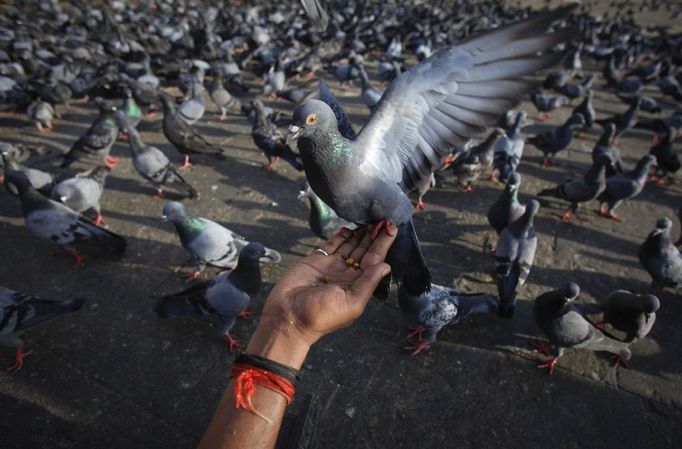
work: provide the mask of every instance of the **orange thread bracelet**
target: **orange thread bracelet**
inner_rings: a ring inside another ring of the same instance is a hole
[[[259,385],[282,395],[287,400],[287,405],[291,403],[295,392],[295,387],[293,383],[286,379],[269,371],[244,363],[235,363],[230,378],[235,379],[235,406],[255,414],[271,424],[272,421],[257,411],[252,404],[252,398],[255,393],[255,386]]]

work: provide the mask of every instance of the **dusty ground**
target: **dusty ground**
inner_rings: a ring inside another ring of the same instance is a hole
[[[590,223],[569,225],[558,219],[564,204],[544,201],[535,225],[540,235],[536,262],[512,322],[486,316],[442,331],[434,348],[414,358],[403,350],[405,333],[396,304],[371,302],[364,316],[350,328],[323,339],[310,353],[297,397],[315,392],[321,399],[320,447],[349,448],[531,448],[675,448],[682,420],[681,304],[679,295],[666,291],[656,325],[650,337],[636,344],[630,369],[613,370],[606,355],[569,351],[552,378],[534,366],[541,360],[529,347],[540,336],[532,316],[532,298],[571,279],[583,287],[579,302],[595,304],[616,287],[645,292],[650,279],[637,262],[637,249],[660,216],[673,217],[682,191],[679,184],[664,186],[648,185],[637,199],[621,206],[624,224],[605,220],[594,215],[595,204],[589,204]],[[31,238],[24,230],[19,201],[0,189],[0,251],[3,255],[0,285],[48,297],[88,296],[84,310],[25,334],[26,347],[34,351],[19,373],[0,372],[0,439],[2,448],[148,448],[193,447],[198,441],[223,390],[233,360],[216,329],[206,322],[192,319],[158,320],[152,311],[154,296],[184,288],[174,271],[187,260],[172,227],[159,221],[163,203],[150,197],[154,191],[133,172],[126,144],[118,143],[112,152],[123,160],[109,178],[102,206],[109,229],[128,237],[129,249],[121,260],[87,260],[84,268],[74,270],[67,260],[54,257],[51,248]],[[239,134],[229,145],[227,161],[197,163],[187,176],[201,193],[201,200],[184,202],[191,212],[215,220],[244,235],[280,250],[285,257],[281,265],[264,267],[265,288],[251,306],[259,311],[274,281],[299,258],[320,244],[307,227],[308,206],[295,200],[303,176],[282,162],[273,173],[260,168],[265,159],[254,147],[246,118],[235,117],[223,124],[208,114],[198,127],[217,142],[224,139],[226,129]],[[426,196],[427,211],[416,213],[416,225],[436,282],[470,291],[496,291],[490,275],[494,259],[482,249],[493,236],[484,215],[502,189],[484,179],[473,193],[463,193],[451,178]],[[522,200],[588,168],[596,130],[574,141],[570,150],[559,154],[560,167],[540,168],[540,152],[527,145],[520,171],[523,176]],[[35,142],[64,152],[93,119],[93,107],[73,107],[50,134],[38,135],[24,115],[1,114],[0,136],[8,141]],[[633,132],[621,141],[626,167],[632,167],[651,145],[648,134]],[[182,159],[159,132],[156,120],[142,123],[143,139],[158,145],[178,162]],[[599,91],[595,102],[600,117],[627,109],[616,97]],[[354,92],[338,93],[358,126],[368,114]],[[239,321],[234,334],[245,342],[256,326],[255,321]],[[11,364],[13,351],[0,347],[1,364]],[[550,123],[559,123],[571,110],[565,107]],[[38,167],[54,167],[52,160],[36,160]],[[289,103],[271,102],[276,108],[291,111]],[[530,135],[548,124],[526,129]],[[525,104],[532,118],[536,112]]]

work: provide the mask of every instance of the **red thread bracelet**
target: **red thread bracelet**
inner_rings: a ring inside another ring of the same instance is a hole
[[[255,386],[259,385],[269,389],[282,395],[287,400],[287,405],[290,404],[295,392],[295,388],[292,382],[269,371],[244,363],[236,363],[233,368],[230,378],[235,379],[235,406],[251,412],[271,423],[271,420],[260,413],[255,409],[252,403],[252,398],[255,393]]]

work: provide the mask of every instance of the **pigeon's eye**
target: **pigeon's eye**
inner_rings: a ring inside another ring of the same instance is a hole
[[[315,114],[311,114],[306,117],[306,122],[308,125],[312,125],[316,124],[317,120],[317,116]]]

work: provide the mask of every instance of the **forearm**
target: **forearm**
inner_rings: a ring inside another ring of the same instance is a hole
[[[255,410],[270,420],[269,422],[253,413],[235,406],[234,388],[235,382],[231,379],[226,389],[215,413],[198,447],[199,449],[270,448],[275,446],[281,423],[287,404],[286,399],[280,394],[267,388],[257,385],[252,401]],[[309,349],[309,345],[299,339],[293,337],[291,329],[286,326],[274,326],[263,319],[250,341],[244,353],[263,357],[296,369],[300,369]]]

